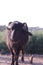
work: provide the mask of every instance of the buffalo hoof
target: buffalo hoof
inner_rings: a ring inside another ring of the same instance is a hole
[[[30,60],[30,64],[33,64],[32,60],[31,62]]]
[[[15,64],[18,65],[18,63]]]
[[[11,65],[14,65],[14,63],[11,63]]]
[[[10,64],[13,65],[15,64]]]
[[[24,58],[22,58],[21,61],[24,62]]]

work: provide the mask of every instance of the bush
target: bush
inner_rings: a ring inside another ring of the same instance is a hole
[[[43,34],[39,34],[37,35],[33,35],[30,41],[29,43],[28,41],[25,51],[26,53],[37,54],[43,54]]]
[[[10,53],[10,52],[6,45],[4,41],[0,43],[0,53],[2,54],[6,54]]]
[[[0,52],[1,54],[10,53],[4,41],[4,39],[5,31],[0,31]]]

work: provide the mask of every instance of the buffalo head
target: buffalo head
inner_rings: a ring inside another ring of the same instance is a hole
[[[28,31],[28,27],[26,23],[22,23],[17,21],[14,21],[12,26],[11,39],[12,41],[16,41],[21,40],[21,37],[24,36],[24,32],[26,36],[27,34],[27,38],[29,34],[31,37],[32,35],[33,34]]]

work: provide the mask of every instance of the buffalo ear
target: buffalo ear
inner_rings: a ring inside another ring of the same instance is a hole
[[[28,25],[25,23],[23,23],[24,27],[26,27]]]
[[[12,23],[14,22],[9,22],[7,28],[8,30],[12,29]]]
[[[26,23],[23,23],[23,30],[28,31],[28,27]]]
[[[26,23],[23,23],[23,29],[28,35],[32,36],[32,33],[28,31],[28,27]]]

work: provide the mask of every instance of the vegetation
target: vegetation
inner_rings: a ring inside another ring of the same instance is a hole
[[[40,30],[36,31],[32,31],[33,35],[30,39],[31,40],[27,43],[26,50],[25,48],[26,53],[39,54],[43,54],[43,30]]]
[[[2,54],[9,53],[9,51],[6,45],[4,40],[5,30],[4,31],[0,31],[0,53]]]
[[[29,29],[32,32],[33,36],[32,37],[29,37],[29,40],[25,49],[25,51],[26,53],[31,53],[31,54],[43,54],[43,29],[40,29],[40,28],[37,29],[37,28],[29,28]],[[5,29],[7,29],[5,28],[3,29],[3,26],[2,29],[0,28],[1,30],[0,30],[0,53],[5,54],[5,53],[9,53],[9,51],[6,45],[5,45],[5,42],[4,42],[4,34],[5,34]],[[3,30],[2,29],[3,29]]]

